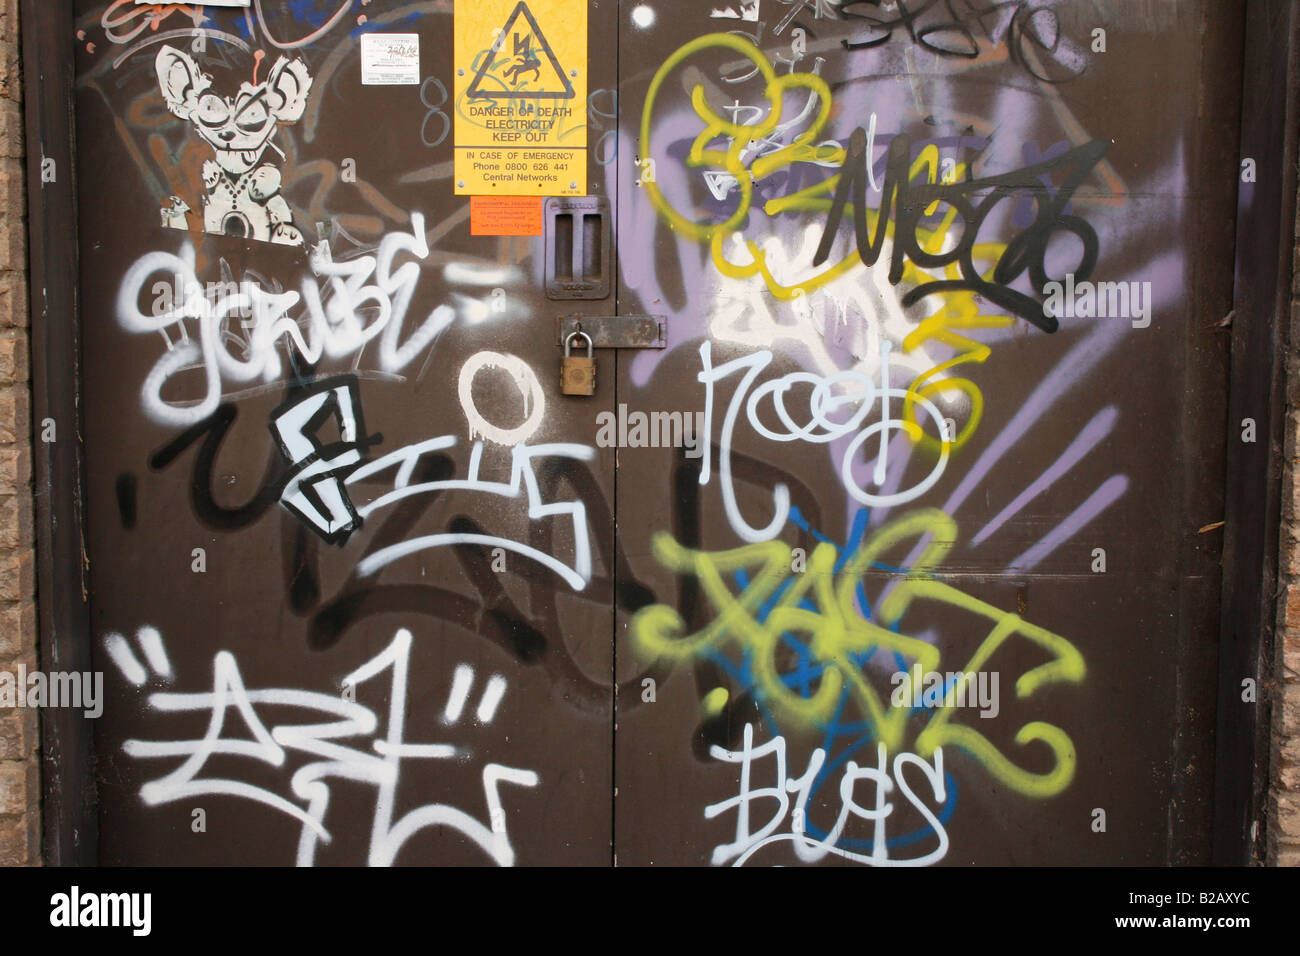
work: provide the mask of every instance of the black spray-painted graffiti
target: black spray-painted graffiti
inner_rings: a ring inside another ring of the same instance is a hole
[[[973,291],[1049,333],[1059,328],[1057,317],[1045,313],[1042,301],[1010,286],[1028,271],[1034,291],[1042,291],[1051,279],[1045,269],[1048,243],[1057,232],[1071,232],[1083,245],[1082,257],[1072,273],[1081,280],[1090,275],[1097,262],[1099,238],[1087,220],[1067,212],[1071,196],[1105,154],[1109,143],[1097,138],[1057,157],[1007,173],[949,184],[910,181],[911,140],[899,134],[890,144],[884,185],[874,233],[869,229],[866,199],[869,186],[867,135],[860,127],[853,132],[828,216],[827,224],[812,264],[820,265],[828,259],[846,209],[850,205],[858,254],[865,265],[875,265],[884,247],[891,203],[895,206],[890,283],[901,281],[907,259],[929,270],[957,264],[963,278],[925,282],[908,291],[900,300],[905,307],[931,295],[957,291]],[[1001,200],[1027,195],[1034,199],[1034,219],[1008,242],[987,280],[976,262],[976,247],[982,225]],[[953,208],[963,225],[960,240],[945,250],[927,251],[917,233],[921,221],[935,203]],[[1067,170],[1064,182],[1056,189],[1048,185],[1052,172]]]
[[[887,44],[901,33],[922,49],[941,56],[975,60],[986,53],[1004,49],[1007,57],[1036,79],[1050,83],[1064,82],[1080,74],[1086,64],[1086,50],[1065,34],[1059,13],[1050,3],[1039,0],[1006,0],[978,3],[971,0],[849,0],[839,8],[843,19],[865,24],[864,33],[841,42],[846,50],[868,49]]]
[[[303,394],[294,396],[272,412],[270,428],[282,452],[293,465],[293,471],[282,492],[281,501],[288,510],[305,522],[325,540],[332,543],[344,541],[362,522],[342,482],[362,461],[366,448],[381,441],[381,436],[367,437],[362,414],[358,383],[355,376],[347,375],[325,379],[308,386]],[[340,436],[337,441],[323,442],[320,434],[332,419]]]

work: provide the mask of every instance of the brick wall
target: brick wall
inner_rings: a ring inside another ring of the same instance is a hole
[[[1283,526],[1280,532],[1277,649],[1274,665],[1272,746],[1271,750],[1272,784],[1269,802],[1269,835],[1268,860],[1269,864],[1300,866],[1300,207],[1295,226],[1295,255],[1287,363],[1287,409],[1283,496]]]
[[[21,60],[18,42],[18,0],[0,0],[0,670],[14,671],[19,661],[34,669],[36,624],[34,597],[35,562],[33,553],[29,357],[23,121],[21,106]],[[40,795],[37,718],[34,709],[0,709],[0,866],[40,862]]]

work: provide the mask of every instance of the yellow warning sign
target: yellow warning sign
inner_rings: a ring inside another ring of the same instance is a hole
[[[455,106],[455,191],[457,195],[571,196],[587,194],[587,0],[478,0],[457,5],[454,16]]]

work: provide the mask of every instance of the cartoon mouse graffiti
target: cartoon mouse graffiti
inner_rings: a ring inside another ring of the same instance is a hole
[[[215,160],[205,161],[201,174],[208,194],[204,197],[204,230],[210,233],[292,245],[303,245],[303,235],[293,224],[291,210],[280,192],[281,170],[261,160],[279,123],[294,123],[303,115],[312,81],[303,60],[279,57],[262,84],[242,83],[235,97],[222,96],[212,90],[213,81],[187,53],[165,45],[157,55],[155,65],[162,94],[171,113],[192,123],[199,135],[215,151]],[[171,222],[184,228],[182,215],[179,224],[174,216]]]

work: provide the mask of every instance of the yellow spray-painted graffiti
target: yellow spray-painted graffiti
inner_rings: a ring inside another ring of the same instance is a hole
[[[691,104],[703,127],[692,142],[686,160],[687,168],[726,172],[736,180],[739,198],[731,215],[718,223],[698,222],[682,214],[664,194],[658,181],[648,178],[641,183],[653,205],[679,234],[709,246],[711,258],[719,273],[735,280],[758,276],[777,300],[793,302],[863,265],[856,249],[802,281],[785,284],[771,271],[763,248],[743,234],[757,182],[797,163],[837,166],[845,161],[846,149],[832,143],[817,142],[831,114],[832,98],[826,82],[815,74],[795,71],[778,77],[769,59],[750,41],[732,34],[710,34],[686,43],[664,62],[650,83],[642,117],[641,142],[648,153],[653,151],[654,114],[660,91],[667,78],[690,57],[713,48],[735,51],[750,60],[765,86],[766,115],[757,123],[739,123],[719,115],[708,102],[702,83],[690,89]],[[916,400],[944,393],[961,393],[971,401],[964,427],[947,437],[949,448],[962,448],[978,427],[984,404],[981,390],[971,380],[942,377],[960,364],[986,361],[991,349],[954,330],[1005,328],[1016,321],[1010,316],[982,314],[972,292],[953,292],[941,297],[941,303],[902,343],[908,353],[933,340],[956,350],[956,355],[927,369],[910,384],[903,413],[917,427],[908,431],[922,448],[938,453],[943,439],[924,432],[916,415]],[[836,173],[805,189],[769,200],[762,207],[769,216],[784,212],[827,212],[842,174]],[[816,100],[816,112],[790,144],[758,156],[754,145],[772,143],[782,132],[784,95],[803,90]],[[945,245],[958,214],[952,206],[932,229],[916,228],[919,245],[926,253],[935,254]],[[938,183],[942,164],[936,145],[926,145],[910,164],[908,179]],[[1004,243],[975,243],[972,254],[990,276],[1007,248]],[[910,260],[904,263],[902,281],[914,285],[937,278]],[[886,208],[865,210],[870,229],[876,229],[881,214],[886,216],[885,236],[893,237],[894,225]],[[728,248],[747,250],[749,262],[738,262],[728,257]],[[946,175],[956,179],[966,175],[966,164],[958,162]],[[956,280],[958,267],[950,262],[938,277]],[[938,212],[937,200],[924,211],[928,217]],[[709,146],[726,139],[725,150]]]
[[[846,689],[876,737],[891,750],[901,749],[913,711],[880,695],[855,657],[876,651],[897,654],[926,671],[940,671],[941,650],[933,644],[893,629],[913,605],[929,602],[965,611],[986,623],[988,632],[961,671],[978,673],[1006,643],[1020,638],[1040,647],[1050,659],[1023,672],[1014,683],[1016,698],[1026,699],[1052,684],[1081,682],[1086,670],[1083,657],[1070,641],[974,597],[931,576],[955,542],[954,520],[935,508],[906,514],[882,527],[836,571],[837,549],[826,542],[814,549],[802,574],[792,571],[791,548],[777,539],[713,553],[685,548],[666,532],[656,535],[653,546],[657,561],[675,572],[694,576],[717,615],[707,626],[689,635],[677,610],[658,604],[639,610],[631,622],[631,636],[642,653],[674,664],[714,651],[750,652],[755,690],[778,717],[820,727],[830,721]],[[1042,742],[1053,754],[1052,769],[1039,773],[1023,768],[972,726],[954,723],[951,691],[917,735],[913,748],[923,759],[942,747],[962,748],[1000,781],[1017,792],[1036,797],[1053,796],[1069,786],[1076,768],[1076,752],[1070,737],[1059,727],[1037,719],[1023,724],[1013,738],[1018,746]],[[929,538],[922,555],[875,609],[875,620],[866,620],[855,606],[855,589],[865,573],[904,542]],[[823,665],[819,686],[806,697],[784,683],[777,661],[784,633],[806,634],[811,654]],[[749,585],[734,594],[728,578],[742,569],[752,575]],[[759,612],[779,593],[764,617]]]
[[[702,84],[696,84],[691,91],[691,104],[704,126],[692,142],[686,161],[688,168],[721,170],[736,178],[740,196],[733,214],[720,223],[699,223],[681,214],[664,195],[656,180],[642,183],[653,205],[678,232],[698,242],[710,244],[714,264],[721,273],[735,279],[761,275],[773,296],[786,301],[815,290],[861,263],[855,251],[811,278],[789,285],[782,284],[768,269],[765,255],[754,240],[744,240],[741,231],[751,207],[755,183],[798,162],[839,165],[845,159],[843,147],[816,144],[831,113],[832,97],[824,79],[812,73],[792,72],[778,78],[769,59],[749,40],[730,34],[710,34],[686,43],[664,62],[650,83],[642,118],[641,142],[651,150],[654,109],[663,82],[686,58],[711,48],[727,48],[750,58],[765,83],[766,115],[758,124],[736,123],[717,114],[708,101]],[[781,125],[784,95],[804,88],[817,98],[817,114],[789,145],[746,161],[752,143],[769,138]],[[826,211],[840,177],[837,173],[808,188],[767,202],[763,210],[773,215],[785,211]],[[910,176],[929,175],[933,183],[940,164],[937,149],[929,145],[913,163]],[[743,246],[750,252],[751,262],[740,264],[728,260],[724,247],[728,239]],[[709,144],[725,137],[726,149],[709,148]],[[942,235],[926,234],[926,243],[941,243]],[[950,224],[956,213],[954,209],[944,221]],[[878,213],[867,211],[873,224]]]

